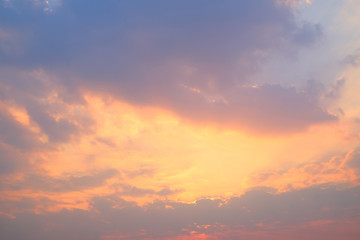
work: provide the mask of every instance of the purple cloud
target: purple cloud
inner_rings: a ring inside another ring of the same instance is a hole
[[[360,187],[345,188],[338,186],[331,186],[321,185],[305,189],[278,194],[272,194],[270,189],[258,189],[252,190],[240,197],[231,198],[228,202],[207,199],[199,200],[194,204],[170,202],[158,202],[142,207],[113,196],[94,198],[88,211],[84,210],[63,210],[59,212],[38,214],[28,213],[19,213],[13,219],[0,215],[0,236],[5,239],[69,239],[101,239],[101,236],[122,235],[129,239],[160,239],[168,237],[184,236],[189,235],[191,231],[207,234],[215,239],[231,239],[231,235],[239,231],[243,234],[250,233],[260,233],[263,239],[274,239],[277,235],[278,239],[283,239],[284,233],[287,238],[302,239],[310,239],[343,224],[354,224],[360,219],[359,205]],[[357,240],[358,229],[354,228],[336,231],[334,236],[330,236],[326,239],[339,239],[339,234],[347,234],[346,240]],[[310,227],[313,222],[319,222],[317,230]],[[225,233],[222,237],[214,238],[219,232]],[[304,232],[298,237],[299,225]],[[331,222],[339,222],[332,228]],[[24,204],[30,200],[23,199],[25,202],[18,204]]]
[[[22,1],[13,2],[13,7],[0,7],[0,22],[4,24],[4,28],[20,34],[22,39],[26,39],[26,44],[19,44],[20,55],[13,54],[0,56],[0,63],[22,69],[36,69],[41,68],[57,77],[66,91],[78,91],[72,89],[85,89],[89,91],[104,92],[132,104],[153,105],[169,109],[186,118],[200,122],[225,123],[240,125],[244,129],[262,133],[289,132],[302,131],[313,124],[335,120],[337,118],[321,108],[294,89],[269,84],[253,89],[248,87],[251,76],[260,70],[269,55],[292,52],[297,48],[314,44],[322,35],[321,26],[315,23],[299,23],[295,21],[294,11],[290,6],[262,0],[257,2],[249,1],[230,1],[219,3],[215,1],[183,1],[171,4],[166,1],[149,2],[111,1],[104,3],[84,1],[62,1],[62,5],[50,13],[44,12],[41,7],[30,6]],[[34,116],[53,141],[66,141],[77,128],[64,120],[56,124],[46,115],[31,110]],[[196,89],[197,95],[188,89]],[[59,132],[57,128],[66,129]],[[15,83],[16,88],[22,86]]]

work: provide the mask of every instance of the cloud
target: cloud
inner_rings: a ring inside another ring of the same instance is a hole
[[[150,177],[154,175],[156,172],[157,171],[153,168],[146,167],[142,167],[134,171],[127,171],[126,173],[127,177],[132,178],[134,178],[142,176]]]
[[[10,147],[3,145],[5,144],[0,143],[0,175],[5,174],[9,174],[17,171],[27,166],[28,164],[22,155]]]
[[[24,176],[23,179],[9,183],[8,182],[7,190],[25,190],[30,189],[33,191],[42,191],[47,193],[56,192],[65,192],[80,191],[97,187],[102,186],[106,183],[107,180],[116,177],[120,177],[118,171],[115,169],[107,169],[105,170],[97,171],[92,174],[86,173],[70,173],[57,177],[48,176],[44,174],[38,174],[32,173]]]
[[[314,66],[307,68],[314,60],[304,63],[311,54],[304,53],[313,49],[330,29],[315,22],[299,20],[300,0],[217,1],[213,0],[152,1],[38,0],[0,0],[0,197],[0,239],[228,239],[302,240],[306,239],[355,240],[360,234],[358,224],[360,219],[359,154],[358,149],[318,161],[311,161],[313,157],[354,147],[354,138],[343,139],[344,135],[350,135],[357,130],[342,118],[338,124],[309,128],[314,125],[338,121],[338,117],[328,111],[333,103],[341,98],[346,81],[344,77],[329,85],[322,83],[333,79],[309,80],[303,92],[292,85],[300,76],[289,77],[288,82],[276,80],[270,70],[259,78],[265,66],[286,72],[289,65],[273,67],[281,62],[292,61],[298,70],[309,68],[304,73],[321,71]],[[248,174],[260,168],[275,168],[280,166],[284,171],[268,170],[247,181]],[[356,67],[359,63],[358,52],[346,56],[343,62]],[[240,195],[249,186],[257,186]],[[198,196],[219,198],[199,199]]]
[[[346,80],[343,78],[341,78],[334,82],[334,84],[329,87],[328,91],[325,96],[326,97],[330,99],[339,99],[346,83]]]
[[[301,45],[312,45],[322,34],[322,30],[320,25],[319,24],[303,23],[303,24],[300,29],[296,32],[294,38],[295,42]]]
[[[0,53],[4,54],[6,56],[16,55],[21,54],[20,51],[21,45],[22,47],[22,42],[20,38],[20,34],[18,34],[14,31],[8,31],[10,30],[0,28]]]
[[[32,120],[36,122],[44,133],[48,136],[50,142],[66,142],[70,139],[71,135],[76,135],[78,130],[77,126],[73,123],[66,119],[57,119],[47,111],[45,106],[38,105],[35,101],[33,104],[28,104],[27,109],[28,113]]]
[[[81,95],[76,97],[73,90],[68,90],[72,86],[66,87],[54,77],[47,74],[42,70],[26,71],[18,71],[17,69],[4,67],[0,69],[4,72],[0,78],[0,100],[2,104],[1,112],[1,116],[3,123],[2,128],[3,136],[2,140],[18,147],[23,148],[27,145],[32,148],[69,141],[72,138],[91,131],[90,129],[94,122],[93,122],[85,108],[86,104]],[[20,114],[24,120],[19,121],[10,114],[13,112],[18,115]],[[46,135],[46,140],[40,141],[41,136]],[[13,134],[15,130],[17,134]]]
[[[146,1],[136,3],[131,1],[107,1],[106,3],[94,1],[64,1],[54,12],[49,14],[32,8],[20,1],[16,6],[22,6],[22,11],[0,7],[0,21],[6,28],[22,33],[22,38],[26,40],[26,44],[17,47],[21,48],[22,55],[11,54],[0,58],[0,63],[20,69],[42,69],[58,78],[64,88],[105,93],[134,104],[152,105],[168,109],[185,118],[200,122],[207,121],[218,124],[229,123],[238,125],[244,129],[260,133],[289,132],[302,131],[313,124],[335,120],[336,118],[303,96],[295,89],[269,84],[253,89],[248,86],[252,75],[260,71],[268,56],[290,52],[302,46],[309,46],[322,36],[321,26],[315,23],[297,23],[292,6],[280,4],[276,1],[262,1],[255,3],[251,1],[228,1],[224,4],[213,1],[183,1],[176,3],[160,1],[155,5]],[[55,124],[51,118],[42,113],[34,112],[33,117],[38,116],[37,120],[44,130],[54,142],[68,140],[72,133],[76,134],[75,128],[70,121],[61,120]],[[60,127],[66,129],[62,132],[57,131]]]
[[[37,137],[37,134],[35,134],[18,122],[4,109],[0,109],[0,123],[1,121],[0,130],[0,141],[8,145],[13,146],[17,148],[28,150],[39,146],[41,143]]]
[[[16,198],[18,195],[28,191],[41,193],[45,197],[51,196],[54,193],[59,194],[57,200],[66,199],[66,194],[69,193],[90,190],[95,188],[110,189],[109,192],[113,192],[116,196],[136,198],[141,199],[145,196],[166,197],[181,192],[180,190],[173,190],[167,187],[165,187],[154,189],[135,186],[123,179],[121,172],[113,168],[111,168],[102,170],[81,172],[65,172],[58,176],[52,176],[48,174],[40,169],[33,169],[29,172],[24,173],[20,178],[3,178],[3,184],[0,189],[5,195],[8,191],[12,191],[11,195]],[[12,173],[15,168],[24,168],[17,159],[9,158],[4,154],[4,159],[0,163],[2,167],[0,174]],[[93,196],[84,194],[85,198],[88,199]],[[72,203],[76,204],[76,198],[72,201]],[[45,209],[50,206],[44,205]]]
[[[111,140],[106,138],[100,137],[96,137],[96,142],[104,144],[109,147],[116,147],[116,144]]]
[[[144,207],[140,207],[113,196],[94,198],[91,204],[92,208],[88,210],[63,210],[59,212],[37,214],[27,213],[18,213],[13,219],[0,215],[1,237],[5,239],[30,239],[83,239],[98,239],[113,236],[113,239],[122,239],[121,237],[129,239],[160,239],[191,236],[194,232],[198,234],[204,234],[215,239],[231,239],[231,236],[253,235],[253,240],[260,236],[264,239],[311,239],[319,234],[323,234],[335,227],[335,237],[330,235],[328,239],[337,239],[339,234],[346,234],[349,240],[357,239],[358,229],[355,224],[359,219],[359,187],[347,188],[340,188],[336,186],[320,186],[279,194],[272,194],[265,190],[252,190],[240,197],[235,197],[226,202],[219,200],[204,199],[191,204],[159,201]],[[303,234],[298,236],[299,226]],[[352,226],[347,229],[338,226]],[[313,224],[317,224],[316,229],[312,228]]]
[[[360,150],[358,149],[356,149],[348,153],[346,160],[346,162],[347,166],[348,166],[355,169],[358,173],[360,178]]]
[[[145,188],[141,188],[133,186],[126,184],[116,184],[118,185],[114,185],[119,188],[118,190],[118,194],[119,196],[123,196],[140,197],[150,195],[163,196],[167,196],[172,195],[176,193],[180,192],[180,190],[172,190],[169,188],[161,188],[163,189],[157,191],[152,189]]]
[[[216,121],[222,124],[245,126],[253,131],[263,133],[287,133],[305,130],[310,125],[317,123],[334,121],[338,118],[326,112],[312,102],[305,96],[297,92],[295,88],[285,88],[279,85],[265,85],[257,87],[245,87],[237,89],[229,95],[225,102],[217,101],[213,102],[209,102],[204,99],[196,101],[192,104],[188,103],[183,106],[179,106],[179,113],[186,115],[190,115],[194,118],[202,122],[211,121]]]
[[[23,0],[1,0],[1,4],[4,8],[8,8],[12,10],[19,11],[25,11],[30,9],[33,10],[42,10],[47,13],[51,12],[62,4],[62,0],[29,0],[31,1]]]
[[[347,55],[342,61],[342,63],[348,65],[352,65],[353,67],[357,67],[360,63],[360,49],[357,49],[355,52],[355,53]]]
[[[346,153],[332,156],[331,157],[327,156],[325,160],[324,159],[317,161],[304,163],[298,166],[280,171],[266,171],[254,174],[250,179],[249,183],[256,186],[266,186],[275,188],[279,191],[288,191],[292,189],[299,189],[315,185],[326,184],[358,184],[359,174],[355,172],[357,171],[357,166],[358,150],[351,150]]]

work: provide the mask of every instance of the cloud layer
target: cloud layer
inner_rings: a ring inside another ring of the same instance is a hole
[[[282,133],[301,131],[314,124],[336,120],[336,117],[326,111],[295,89],[271,84],[259,85],[253,79],[254,74],[261,71],[263,63],[274,54],[293,54],[296,50],[313,44],[322,36],[321,25],[305,22],[296,22],[292,6],[281,4],[276,1],[245,2],[229,1],[220,4],[214,1],[183,1],[171,4],[166,1],[134,3],[130,1],[109,1],[105,4],[94,1],[65,1],[50,14],[36,4],[26,4],[22,1],[14,1],[10,6],[4,5],[1,9],[1,17],[4,46],[8,44],[6,39],[16,38],[18,41],[10,41],[17,53],[4,50],[0,62],[4,65],[16,66],[22,69],[37,69],[41,68],[58,76],[66,88],[78,88],[109,93],[116,97],[135,104],[160,106],[193,121],[240,126],[241,128],[261,133]],[[45,127],[52,128],[49,120],[39,116],[42,122],[46,121]],[[60,141],[67,137],[54,135],[53,140]],[[71,131],[75,127],[63,122],[64,127]]]
[[[165,240],[192,239],[303,240],[307,239],[358,240],[360,215],[360,170],[359,53],[360,34],[357,29],[360,4],[353,1],[329,1],[325,3],[296,0],[230,0],[221,2],[213,0],[152,1],[110,0],[104,1],[86,0],[0,0],[0,239],[161,239]]]
[[[271,194],[271,189],[252,190],[240,197],[232,198],[227,202],[206,199],[200,200],[193,204],[170,202],[156,202],[145,207],[139,207],[116,196],[93,198],[90,211],[78,210],[64,210],[59,212],[40,214],[26,213],[18,214],[14,220],[1,215],[1,237],[5,239],[79,239],[173,239],[177,236],[195,238],[207,235],[209,239],[232,239],[245,236],[249,239],[255,239],[260,237],[264,239],[307,239],[319,236],[322,239],[339,239],[339,237],[349,240],[357,239],[359,231],[356,225],[360,218],[359,203],[360,191],[359,187],[349,188],[339,188],[335,186],[316,186],[311,188],[279,194]],[[25,199],[21,204],[32,205]],[[333,225],[337,231],[329,230]],[[19,226],[23,231],[18,231]]]

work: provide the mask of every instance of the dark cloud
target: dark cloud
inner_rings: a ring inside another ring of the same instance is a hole
[[[202,199],[192,204],[159,201],[149,205],[141,207],[113,196],[99,198],[94,198],[90,211],[80,210],[64,210],[56,213],[32,214],[27,213],[17,214],[15,220],[4,216],[0,218],[0,236],[4,239],[29,239],[99,239],[103,236],[122,236],[128,239],[152,239],[190,235],[191,230],[215,236],[220,233],[225,234],[218,239],[231,239],[231,235],[239,237],[236,233],[237,230],[243,234],[251,233],[256,234],[251,239],[255,239],[261,235],[263,239],[311,239],[319,235],[327,235],[327,239],[338,240],[340,235],[345,234],[347,240],[356,240],[359,233],[355,223],[360,219],[359,205],[360,187],[346,188],[335,186],[316,186],[311,188],[278,194],[272,194],[263,189],[253,190],[248,192],[242,196],[233,198],[226,202],[219,200]],[[316,228],[312,228],[311,224],[317,222]],[[347,225],[353,227],[348,229],[342,227]],[[332,230],[333,235],[325,233]]]
[[[184,117],[202,122],[204,119],[217,123],[230,122],[261,133],[272,132],[287,132],[301,131],[312,124],[336,119],[295,90],[272,85],[260,86],[256,89],[245,87],[251,74],[258,72],[268,55],[288,51],[292,52],[298,47],[311,45],[322,35],[321,26],[310,23],[297,23],[294,16],[294,10],[287,5],[279,5],[276,0],[218,2],[214,1],[183,1],[172,3],[162,0],[151,3],[147,1],[134,2],[130,1],[71,1],[65,0],[51,13],[44,11],[44,6],[34,6],[34,2],[14,1],[11,7],[0,7],[0,22],[7,31],[27,40],[18,46],[20,54],[3,55],[0,59],[1,64],[22,69],[34,69],[42,68],[59,77],[61,83],[68,90],[77,93],[79,89],[109,93],[116,97],[134,104],[154,105],[170,109]],[[64,120],[56,123],[40,112],[38,120],[53,141],[66,141],[74,131],[72,124]],[[72,99],[76,94],[64,94]]]
[[[265,49],[277,44],[267,40],[283,37],[290,41],[300,35],[314,35],[311,24],[298,27],[294,20],[291,9],[278,5],[273,1],[266,1],[262,0],[256,4],[251,1],[229,1],[225,3],[219,3],[215,1],[183,1],[175,3],[159,0],[155,4],[144,1],[135,3],[131,1],[109,1],[105,3],[94,1],[66,1],[52,14],[48,14],[39,9],[28,6],[30,1],[18,1],[13,4],[24,10],[15,10],[11,8],[2,7],[0,21],[8,28],[27,30],[32,38],[28,46],[24,46],[24,55],[20,58],[13,59],[16,63],[37,66],[60,64],[69,67],[64,60],[69,60],[73,62],[72,58],[80,56],[90,50],[93,54],[101,50],[111,59],[102,59],[97,55],[92,59],[93,63],[98,63],[96,70],[109,71],[107,64],[115,64],[123,70],[122,64],[134,64],[133,60],[139,60],[140,56],[144,61],[152,59],[167,60],[174,57],[180,57],[193,60],[199,63],[206,62],[213,62],[217,65],[221,64],[219,57],[229,63],[229,59],[236,60],[239,55],[257,48]],[[115,59],[120,60],[120,64],[111,62]],[[2,60],[8,62],[9,58]],[[110,49],[105,47],[110,44]],[[159,56],[154,58],[154,53]],[[222,65],[226,68],[225,61]]]

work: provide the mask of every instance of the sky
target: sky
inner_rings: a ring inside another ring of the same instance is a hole
[[[252,240],[358,240],[360,233],[360,119],[360,0],[225,0],[176,0],[0,0],[0,238],[15,240],[114,240],[125,239],[168,240],[192,239],[227,240],[237,239]]]

